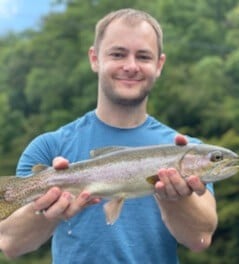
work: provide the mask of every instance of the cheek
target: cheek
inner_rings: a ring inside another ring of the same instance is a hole
[[[147,66],[145,66],[141,68],[145,75],[146,76],[147,76],[152,79],[155,79],[160,76],[161,70],[158,69],[155,65],[151,64]]]
[[[105,63],[100,63],[98,66],[98,72],[101,74],[110,74],[112,72],[112,68],[113,68],[111,64],[112,63],[103,62]]]
[[[159,76],[157,73],[157,71],[155,71],[155,68],[149,68],[151,69],[146,69],[144,72],[144,76],[147,78],[149,83],[154,84],[157,79]]]
[[[199,175],[207,170],[212,166],[210,166],[210,162],[207,157],[198,157],[197,155],[193,155],[190,154],[186,155],[185,155],[180,164],[180,172],[183,176],[187,176],[195,174],[195,175],[199,174]]]
[[[99,80],[102,84],[101,85],[111,82],[112,78],[113,78],[114,74],[111,67],[107,64],[103,64],[105,65],[99,65],[98,70],[98,76]]]

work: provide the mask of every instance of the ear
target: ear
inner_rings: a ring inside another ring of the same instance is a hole
[[[94,47],[93,46],[91,47],[90,48],[88,52],[88,55],[92,71],[94,72],[98,72],[98,58],[97,53]]]
[[[157,69],[156,74],[157,77],[160,77],[164,64],[166,60],[166,55],[163,53],[162,53],[159,58],[158,61]]]

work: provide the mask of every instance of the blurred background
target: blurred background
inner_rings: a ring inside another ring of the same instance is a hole
[[[117,1],[105,0],[83,0],[61,1],[42,0],[38,1],[24,0],[0,0],[0,165],[0,175],[14,175],[19,155],[32,138],[41,133],[52,130],[96,107],[97,79],[90,69],[87,54],[88,48],[92,44],[95,24],[97,20],[110,11],[121,8],[130,7],[147,11],[156,17],[163,27],[164,35],[164,51],[167,56],[167,62],[161,77],[154,88],[150,97],[148,112],[163,122],[186,134],[197,137],[208,143],[215,144],[229,148],[239,153],[239,0],[126,0]],[[239,174],[232,178],[215,184],[215,189],[218,206],[219,224],[211,248],[201,253],[193,253],[181,246],[178,248],[182,264],[215,264],[233,264],[239,262]],[[50,241],[37,251],[10,262],[0,253],[0,263],[39,264],[51,264]]]

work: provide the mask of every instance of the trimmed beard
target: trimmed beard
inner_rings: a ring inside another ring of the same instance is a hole
[[[129,98],[123,97],[110,91],[107,89],[103,89],[103,91],[104,95],[108,98],[115,104],[123,106],[132,107],[140,105],[141,103],[145,101],[145,100],[149,95],[151,90],[147,90],[143,92],[137,97],[133,98]]]

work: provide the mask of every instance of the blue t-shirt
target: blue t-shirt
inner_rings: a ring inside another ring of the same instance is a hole
[[[107,225],[103,211],[102,203],[88,207],[74,217],[66,221],[62,221],[55,230],[52,241],[52,248],[53,264],[97,264],[101,263],[108,264],[137,264],[141,263],[150,264],[174,264],[178,263],[177,252],[177,243],[174,237],[170,233],[162,220],[159,208],[151,195],[141,198],[127,200],[124,205],[120,216],[114,225]],[[17,174],[22,176],[30,174],[32,166],[39,163],[51,165],[54,157],[58,156],[62,156],[73,162],[90,158],[89,152],[93,149],[109,146],[138,146],[173,143],[176,133],[176,131],[162,124],[149,115],[143,125],[130,129],[122,129],[109,126],[99,120],[94,111],[88,113],[84,116],[68,124],[53,132],[46,133],[34,139],[24,151],[18,163]],[[200,143],[197,139],[189,138],[190,142]],[[212,192],[212,184],[207,186]]]

